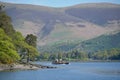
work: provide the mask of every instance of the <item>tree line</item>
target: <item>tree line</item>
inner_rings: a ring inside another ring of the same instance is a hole
[[[96,53],[90,54],[90,58],[94,59],[95,60],[120,60],[120,48],[113,48],[109,50],[97,51]]]
[[[92,61],[97,60],[120,60],[120,48],[113,48],[109,50],[107,50],[97,51],[93,53],[88,53],[78,50],[74,50],[69,52],[63,53],[62,52],[50,54],[51,53],[42,53],[38,56],[38,60],[45,60],[49,61],[47,60],[51,61],[57,59],[61,59],[71,61],[87,61],[94,60]]]

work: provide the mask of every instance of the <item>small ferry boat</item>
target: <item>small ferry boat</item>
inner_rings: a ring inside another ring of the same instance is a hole
[[[57,59],[51,63],[54,64],[69,64],[69,62],[65,61],[64,61],[61,59]]]

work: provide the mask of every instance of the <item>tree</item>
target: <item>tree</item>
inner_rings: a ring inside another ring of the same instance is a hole
[[[20,49],[20,53],[19,51],[21,57],[21,61],[22,59],[26,59],[28,64],[31,59],[31,61],[36,60],[34,59],[38,56],[38,52],[37,49],[32,46],[31,46],[24,42],[20,42],[23,44],[19,46],[21,46],[22,47],[18,49]]]
[[[16,31],[13,27],[11,23],[11,18],[2,10],[4,6],[2,5],[0,5],[0,62],[3,63],[12,63],[18,61],[20,58],[19,54],[20,56],[21,54],[21,59],[25,58],[25,59],[27,58],[28,63],[30,59],[31,60],[34,60],[35,58],[38,54],[38,52],[36,48],[37,37],[32,34],[26,36],[28,37],[24,38],[21,33]],[[26,57],[23,57],[24,56]]]
[[[32,34],[28,34],[25,39],[25,42],[34,47],[36,47],[37,39],[37,37],[36,36]]]
[[[56,55],[57,54],[52,54],[49,56],[49,60],[55,60],[57,58]]]
[[[58,59],[62,59],[62,53],[58,53]]]
[[[25,39],[25,42],[30,46],[26,46],[27,56],[27,62],[29,62],[29,60],[34,60],[35,57],[38,56],[38,52],[36,48],[37,44],[36,45],[37,41],[37,37],[36,36],[32,34],[28,34]]]
[[[2,11],[5,6],[1,4],[0,7],[0,13]]]
[[[15,32],[15,31],[11,23],[11,18],[8,16],[7,15],[4,11],[1,11],[0,14],[0,28],[2,28],[6,34],[10,37],[12,37],[12,36]]]
[[[6,64],[10,64],[15,62],[19,60],[20,59],[19,55],[16,50],[13,43],[12,44],[12,39],[9,37],[4,33],[3,29],[0,29],[0,62]]]

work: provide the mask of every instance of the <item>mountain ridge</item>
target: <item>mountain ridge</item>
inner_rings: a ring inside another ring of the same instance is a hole
[[[69,40],[72,41],[77,41],[75,40],[82,41],[87,40],[100,36],[104,34],[107,34],[115,31],[119,31],[120,29],[120,15],[119,17],[120,11],[120,6],[119,4],[103,3],[97,3],[81,4],[73,6],[62,8],[56,8],[40,6],[27,4],[14,4],[4,3],[6,7],[5,10],[10,17],[12,17],[12,20],[14,28],[19,31],[22,32],[23,35],[31,34],[31,33],[36,35],[38,38],[38,46],[53,44],[57,42],[65,42]],[[96,7],[97,5],[97,9]]]

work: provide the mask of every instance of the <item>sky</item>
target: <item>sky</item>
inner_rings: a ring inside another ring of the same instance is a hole
[[[86,3],[95,3],[104,2],[113,3],[120,4],[120,0],[0,0],[0,1],[4,2],[8,2],[22,4],[28,4],[39,5],[53,7],[63,7],[72,6],[77,4]]]

